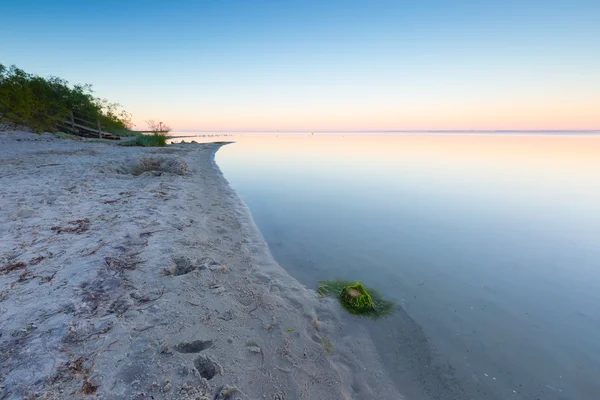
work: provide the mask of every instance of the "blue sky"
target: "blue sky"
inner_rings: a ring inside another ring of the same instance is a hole
[[[56,1],[12,1],[3,5],[0,29],[0,63],[14,64],[34,74],[59,76],[75,83],[92,83],[99,95],[123,104],[139,127],[149,118],[165,121],[177,129],[234,130],[549,129],[600,129],[600,1],[433,1],[325,1],[127,1]]]

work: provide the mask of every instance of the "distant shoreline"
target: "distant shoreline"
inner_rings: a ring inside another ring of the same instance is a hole
[[[200,133],[209,134],[224,134],[243,133],[284,134],[309,134],[313,133],[318,134],[404,134],[437,133],[459,133],[482,134],[506,133],[521,134],[600,134],[600,129],[596,130],[412,130],[390,131],[322,131],[317,130],[311,131],[298,131],[288,130],[284,131],[238,130],[225,130],[221,131],[199,130],[175,130],[174,132],[180,134]],[[178,137],[189,137],[187,136],[175,136]]]

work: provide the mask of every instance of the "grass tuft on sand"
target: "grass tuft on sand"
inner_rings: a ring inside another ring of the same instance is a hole
[[[175,158],[150,157],[143,157],[135,160],[133,163],[125,165],[117,172],[135,175],[140,175],[146,172],[149,172],[155,175],[160,175],[163,173],[169,173],[179,175],[185,175],[188,171],[188,166],[183,159]]]
[[[379,292],[371,288],[366,288],[359,282],[339,280],[320,281],[317,293],[323,297],[331,295],[335,295],[344,309],[353,314],[360,315],[375,319],[389,315],[394,311],[396,305],[392,302],[384,299]]]
[[[120,144],[123,146],[129,146],[152,147],[163,147],[167,145],[166,140],[167,142],[167,137],[165,134],[155,133],[150,135],[146,135],[142,134],[135,137],[134,139]]]

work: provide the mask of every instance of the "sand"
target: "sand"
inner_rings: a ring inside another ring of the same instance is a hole
[[[248,210],[217,168],[213,156],[223,144],[178,144],[159,149],[122,147],[112,144],[68,140],[22,132],[0,132],[0,399],[40,398],[169,399],[402,399],[385,371],[368,333],[343,311],[333,298],[322,299],[289,276],[273,259]]]

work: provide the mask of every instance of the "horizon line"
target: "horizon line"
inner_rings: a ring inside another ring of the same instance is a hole
[[[225,133],[229,132],[248,133],[336,133],[465,133],[469,132],[482,133],[554,133],[562,132],[575,133],[600,133],[600,129],[538,129],[534,130],[530,129],[500,129],[496,130],[486,129],[462,129],[440,130],[352,130],[255,130],[224,130],[182,129],[172,129],[172,132],[220,132]]]

